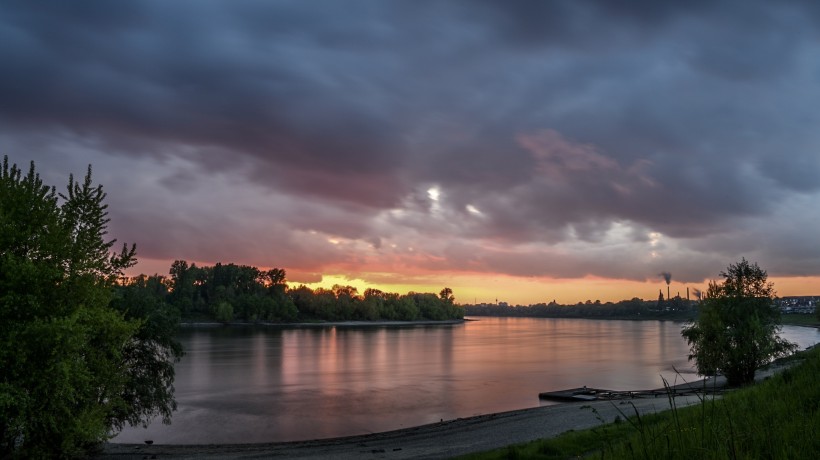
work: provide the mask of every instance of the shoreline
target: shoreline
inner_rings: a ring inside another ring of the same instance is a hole
[[[587,404],[567,403],[473,416],[391,431],[345,437],[302,441],[243,444],[185,445],[105,444],[102,453],[94,458],[113,459],[171,458],[180,460],[204,458],[236,459],[270,457],[313,459],[333,458],[338,459],[383,458],[399,459],[412,458],[445,458],[488,450],[537,439],[556,436],[567,431],[591,428],[601,424],[599,417],[611,422],[619,415],[618,409],[625,410],[609,401],[595,401]],[[669,399],[663,398],[636,400],[634,406],[642,415],[669,409]],[[679,396],[674,399],[679,408],[700,401],[696,396]]]
[[[601,425],[601,417],[609,424],[624,411],[632,416],[636,410],[642,415],[670,409],[672,405],[682,407],[699,403],[705,396],[695,391],[705,389],[725,388],[725,378],[719,376],[714,379],[700,379],[670,386],[673,397],[669,397],[664,388],[654,390],[664,393],[655,397],[639,397],[623,400],[598,400],[586,402],[570,402],[467,417],[389,431],[333,438],[298,441],[234,444],[155,444],[151,445],[107,443],[95,458],[112,459],[170,458],[181,460],[205,458],[236,459],[271,457],[313,459],[333,458],[337,459],[382,458],[396,459],[417,458],[446,458],[501,448],[514,444],[555,437],[567,431],[588,429]],[[795,364],[795,361],[773,363],[756,371],[755,380],[760,381]]]
[[[180,322],[180,328],[206,328],[229,327],[253,327],[276,328],[312,328],[335,327],[402,327],[417,326],[440,325],[455,325],[476,320],[466,319],[453,319],[449,320],[432,320],[398,321],[383,320],[373,321],[334,321],[312,322],[285,323],[277,322],[233,322],[225,323],[201,321]]]
[[[368,321],[364,320],[303,322],[290,323],[282,322],[247,322],[239,321],[224,323],[209,321],[181,321],[178,327],[183,328],[254,327],[273,328],[312,328],[335,327],[401,327],[447,325],[454,325],[480,321],[484,318],[510,318],[499,316],[486,316],[482,315],[448,320],[423,320],[407,321],[385,320]],[[530,318],[557,319],[604,320],[611,321],[668,321],[678,323],[688,323],[691,319],[680,318],[615,316],[617,317],[532,317]],[[784,322],[782,325],[820,329],[820,324],[802,324],[794,322]]]

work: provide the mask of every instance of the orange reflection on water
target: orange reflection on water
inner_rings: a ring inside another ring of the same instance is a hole
[[[661,375],[674,382],[677,368],[687,380],[696,377],[686,358],[688,349],[680,334],[681,323],[650,321],[613,321],[519,318],[483,318],[460,325],[389,328],[361,328],[339,327],[289,329],[220,328],[184,331],[181,340],[188,353],[177,366],[177,399],[180,407],[169,427],[155,422],[148,430],[128,429],[115,439],[119,442],[140,442],[147,438],[159,443],[220,443],[304,440],[376,432],[482,414],[538,406],[538,392],[585,386],[620,390],[661,388]],[[806,328],[787,328],[787,338],[807,346],[820,340],[820,331]]]

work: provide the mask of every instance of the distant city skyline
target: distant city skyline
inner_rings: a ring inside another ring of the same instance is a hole
[[[628,2],[484,2],[284,1],[280,2],[147,1],[124,4],[105,2],[5,2],[0,19],[0,101],[0,153],[25,168],[33,160],[47,183],[63,188],[70,173],[82,177],[89,163],[109,196],[111,237],[137,245],[140,264],[128,273],[165,274],[175,258],[208,265],[218,262],[284,268],[292,285],[373,287],[392,292],[453,290],[458,302],[503,300],[513,304],[654,298],[667,284],[660,274],[671,273],[671,294],[705,286],[729,265],[744,257],[766,269],[779,295],[812,295],[820,290],[820,131],[817,43],[820,38],[820,7],[810,1]]]

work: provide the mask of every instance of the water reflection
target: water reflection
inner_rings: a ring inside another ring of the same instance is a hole
[[[147,429],[128,429],[114,440],[118,442],[141,442],[147,438],[159,443],[221,443],[282,441],[341,436],[387,430],[467,416],[537,406],[537,393],[583,385],[615,389],[648,389],[662,386],[660,375],[672,381],[697,378],[686,357],[688,349],[680,334],[681,323],[517,318],[484,318],[461,325],[394,328],[328,328],[280,329],[228,328],[184,330],[181,338],[187,354],[177,366],[177,398],[179,405],[171,426],[153,424]],[[786,327],[784,335],[804,347],[819,341],[820,332],[808,328]]]

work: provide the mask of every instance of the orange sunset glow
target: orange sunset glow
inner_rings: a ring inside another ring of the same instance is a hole
[[[321,8],[308,2],[260,8],[217,2],[173,27],[155,19],[182,14],[160,1],[124,11],[99,11],[111,28],[96,27],[98,16],[74,11],[26,11],[0,17],[0,56],[15,69],[0,86],[0,149],[19,165],[34,161],[49,184],[83,173],[89,164],[108,194],[111,238],[136,244],[140,263],[127,274],[166,274],[175,259],[211,266],[217,262],[286,269],[290,285],[373,287],[392,292],[453,290],[459,302],[558,303],[652,299],[667,288],[659,273],[672,273],[669,293],[685,295],[686,286],[702,289],[730,264],[744,257],[768,271],[780,295],[820,294],[820,212],[820,141],[815,79],[816,29],[798,5],[748,7],[748,15],[766,19],[726,27],[722,6],[683,7],[576,4],[553,12],[549,6],[455,3],[424,14],[387,1],[367,8]],[[561,18],[586,18],[590,25],[576,28],[573,20]]]
[[[817,399],[820,316],[820,1],[403,0],[243,0],[37,1],[7,0],[0,13],[0,458],[446,458],[626,456],[638,446],[646,458],[721,456],[814,458],[817,412],[803,410]],[[597,436],[611,427],[618,439]]]

